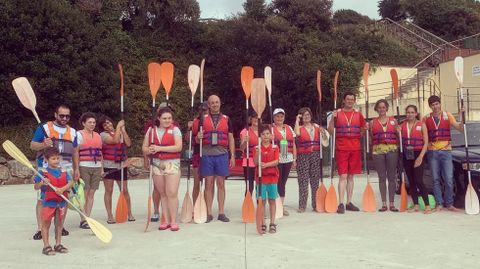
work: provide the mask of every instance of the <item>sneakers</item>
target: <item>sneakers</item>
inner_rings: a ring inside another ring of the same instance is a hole
[[[212,221],[213,220],[213,216],[212,215],[208,215],[207,218],[206,222],[204,223],[208,223]]]
[[[344,204],[339,204],[338,208],[337,209],[337,213],[339,214],[343,214],[345,213],[345,209]]]
[[[350,203],[347,204],[345,208],[347,209],[345,210],[352,211],[359,211],[359,208],[354,205],[354,204],[350,202]]]
[[[218,216],[218,220],[222,221],[223,222],[230,222],[229,218],[224,214],[219,214]]]
[[[158,213],[154,213],[150,220],[152,221],[150,222],[158,222],[160,217]]]

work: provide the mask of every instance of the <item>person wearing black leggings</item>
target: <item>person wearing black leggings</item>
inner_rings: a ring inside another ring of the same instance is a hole
[[[429,214],[433,212],[429,204],[428,193],[424,184],[423,181],[424,157],[427,150],[428,140],[428,132],[425,123],[424,123],[418,119],[418,112],[417,107],[413,105],[406,106],[406,120],[401,125],[400,129],[403,145],[403,163],[405,172],[409,181],[409,186],[410,194],[412,198],[414,206],[413,208],[409,209],[409,212],[418,212],[419,210],[418,196],[421,195],[425,204],[425,214]]]
[[[249,127],[242,130],[240,134],[241,141],[240,145],[240,149],[244,152],[244,156],[242,164],[243,169],[244,173],[244,177],[248,183],[248,190],[252,195],[254,188],[255,170],[255,166],[253,158],[253,151],[258,144],[258,119],[257,114],[253,111],[249,116]],[[248,145],[248,157],[247,154],[247,143]]]

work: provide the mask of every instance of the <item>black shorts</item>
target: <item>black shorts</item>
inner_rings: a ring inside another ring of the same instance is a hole
[[[106,173],[113,170],[117,170],[116,171],[111,173],[107,175],[104,179],[117,180],[121,180],[121,171],[120,169],[112,168],[104,168],[104,173]],[[128,178],[128,171],[126,167],[124,169],[123,167],[124,175],[124,180],[127,180]]]

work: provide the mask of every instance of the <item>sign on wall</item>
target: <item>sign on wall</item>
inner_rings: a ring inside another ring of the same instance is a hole
[[[472,68],[472,76],[480,76],[480,65],[473,65]]]

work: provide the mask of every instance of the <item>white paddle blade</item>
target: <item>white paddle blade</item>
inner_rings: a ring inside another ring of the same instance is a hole
[[[275,201],[276,205],[275,218],[276,220],[282,218],[283,216],[284,209],[283,206],[282,201],[280,197],[277,197]]]
[[[12,81],[12,85],[16,93],[16,94],[23,106],[32,111],[35,111],[36,103],[36,97],[31,85],[27,79],[28,78],[22,77],[18,77]]]
[[[188,69],[188,84],[192,94],[192,98],[194,96],[197,90],[200,80],[200,67],[197,65],[190,65]]]
[[[264,77],[266,86],[269,96],[271,96],[272,90],[272,68],[270,66],[266,66],[264,70]]]
[[[465,212],[470,215],[472,215],[479,214],[480,210],[479,203],[479,199],[474,188],[473,187],[471,183],[469,183],[465,196]]]
[[[456,77],[460,84],[463,84],[463,76],[464,62],[462,57],[459,56],[455,58],[454,63],[454,68]]]

